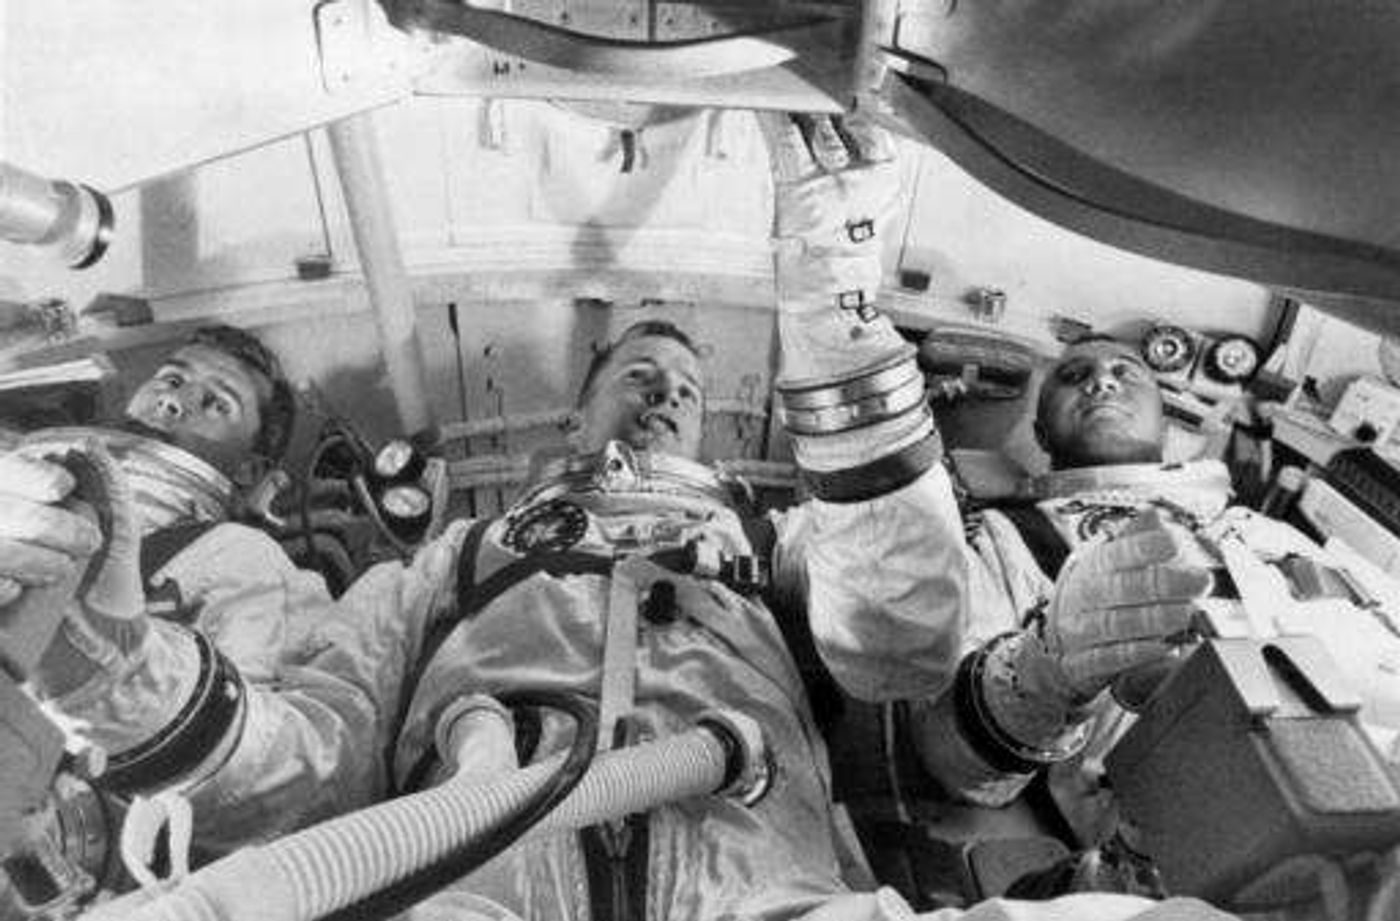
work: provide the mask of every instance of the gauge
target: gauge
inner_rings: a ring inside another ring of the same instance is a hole
[[[1141,342],[1140,350],[1143,358],[1150,368],[1159,373],[1171,373],[1189,369],[1195,357],[1196,351],[1195,340],[1189,332],[1181,327],[1169,325],[1158,325],[1149,330]]]
[[[378,504],[384,524],[396,537],[411,545],[422,539],[430,520],[432,511],[432,499],[426,490],[415,484],[400,484],[388,487],[378,498]]]
[[[376,477],[382,481],[401,482],[415,479],[421,474],[425,463],[422,454],[414,448],[410,442],[404,439],[393,439],[380,448],[374,459],[373,465]]]
[[[1234,383],[1242,381],[1252,376],[1259,364],[1259,350],[1253,341],[1246,337],[1237,335],[1224,337],[1215,342],[1206,353],[1204,367],[1206,374],[1213,379],[1225,383]]]
[[[403,520],[413,520],[426,515],[431,511],[431,498],[425,490],[417,485],[404,484],[389,487],[380,497],[379,504],[387,518]]]

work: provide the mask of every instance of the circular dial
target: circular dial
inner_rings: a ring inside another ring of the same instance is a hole
[[[1259,365],[1259,350],[1251,340],[1242,336],[1228,336],[1217,341],[1206,354],[1205,370],[1208,375],[1216,380],[1228,383],[1238,382],[1249,378]]]
[[[425,490],[415,485],[397,485],[389,488],[381,495],[379,503],[384,513],[389,517],[404,520],[413,520],[427,515],[431,509],[431,498]]]
[[[388,442],[377,452],[373,463],[375,475],[382,480],[405,480],[417,477],[423,467],[423,458],[407,440],[395,439]]]
[[[1162,325],[1152,328],[1144,337],[1141,344],[1141,353],[1145,362],[1157,373],[1170,373],[1188,369],[1194,360],[1196,351],[1195,341],[1186,330],[1177,326]]]

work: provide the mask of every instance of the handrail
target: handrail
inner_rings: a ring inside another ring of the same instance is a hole
[[[546,66],[593,75],[638,79],[695,79],[748,72],[778,66],[795,59],[803,47],[812,45],[811,36],[841,21],[834,17],[817,17],[740,34],[662,42],[628,40],[591,35],[509,13],[473,7],[453,0],[414,0],[398,4],[383,0],[391,23],[404,30],[421,27],[466,38],[504,54]]]

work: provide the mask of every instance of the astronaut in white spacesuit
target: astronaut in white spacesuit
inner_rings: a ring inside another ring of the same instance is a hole
[[[666,805],[618,827],[527,839],[423,904],[424,917],[901,918],[912,914],[893,891],[852,892],[843,876],[823,742],[769,599],[782,594],[803,603],[824,661],[848,692],[872,698],[931,698],[949,685],[960,656],[971,561],[912,349],[873,306],[880,273],[877,241],[898,187],[879,136],[858,126],[768,121],[778,182],[779,394],[810,500],[769,520],[771,539],[747,523],[744,502],[698,458],[706,376],[697,350],[672,326],[645,323],[625,331],[597,361],[581,396],[577,454],[553,464],[504,517],[481,525],[456,521],[407,566],[391,562],[370,570],[335,604],[284,568],[265,563],[255,591],[224,596],[216,616],[233,630],[242,616],[285,618],[287,644],[271,680],[248,679],[204,638],[167,621],[147,620],[129,559],[135,540],[121,512],[39,678],[52,706],[87,725],[87,737],[111,753],[116,786],[129,792],[178,787],[193,801],[198,839],[214,849],[265,838],[433,779],[445,768],[433,739],[452,734],[461,702],[525,689],[570,690],[601,698],[606,742],[671,735],[714,707],[739,709],[761,724],[775,762],[771,789],[753,806],[714,797]],[[0,460],[22,476],[0,479],[13,542],[52,562],[43,579],[19,563],[0,562],[0,573],[26,586],[60,577],[73,587],[98,539],[90,527],[56,504],[68,485],[54,466],[11,456]],[[1201,903],[1091,894],[1043,904],[990,902],[935,919],[1206,919],[1220,916]],[[470,770],[499,771],[515,763],[514,743],[472,745]],[[566,745],[563,729],[546,720],[534,749],[537,757]],[[605,667],[613,634],[632,637],[636,647],[616,669]],[[232,580],[245,568],[232,551],[223,564]]]
[[[226,521],[240,500],[239,492],[257,483],[267,470],[282,462],[289,446],[296,417],[295,395],[276,355],[252,333],[225,324],[213,324],[196,328],[130,394],[120,418],[89,425],[7,431],[0,421],[0,447],[23,441],[35,451],[59,453],[88,439],[100,440],[121,466],[136,493],[143,537],[161,531]],[[164,556],[168,558],[195,536],[193,529],[182,535],[171,535]],[[0,583],[0,599],[6,598],[7,587]]]
[[[149,588],[172,600],[166,607],[186,620],[195,619],[210,591],[234,590],[223,565],[230,546],[237,546],[242,559],[276,560],[284,555],[274,540],[256,528],[229,520],[245,489],[285,456],[297,412],[291,386],[276,355],[251,332],[214,323],[192,331],[129,396],[121,418],[107,425],[53,428],[6,436],[0,443],[20,442],[30,454],[57,455],[96,439],[116,461],[133,496],[141,540],[141,575]],[[243,669],[264,669],[280,638],[243,623],[238,631],[219,638]],[[241,573],[242,585],[251,586],[265,567],[253,564]],[[0,602],[18,592],[18,584],[0,577]],[[201,624],[202,629],[217,630],[217,624]]]
[[[942,787],[985,806],[1006,803],[1041,769],[1050,768],[1052,793],[1080,841],[1094,844],[1122,830],[1103,780],[1103,756],[1133,717],[1123,707],[1138,708],[1201,634],[1266,637],[1304,632],[1319,637],[1360,695],[1362,724],[1382,755],[1400,764],[1400,681],[1400,597],[1389,574],[1380,574],[1358,557],[1326,551],[1291,526],[1231,504],[1231,481],[1225,465],[1213,460],[1163,464],[1164,414],[1156,379],[1132,344],[1092,335],[1070,345],[1044,377],[1034,429],[1053,469],[1032,481],[1031,502],[998,504],[979,513],[971,538],[978,560],[970,572],[974,610],[964,637],[970,651],[953,689],[940,700],[915,703],[915,744]],[[1215,597],[1213,571],[1225,571],[1239,586],[1262,579],[1277,583],[1290,601],[1260,611],[1257,600]],[[1116,885],[1100,876],[1092,854],[1081,862],[1077,886]],[[1059,613],[1068,604],[1080,609],[1069,631]],[[1336,917],[1315,904],[1298,917]],[[1224,541],[1247,549],[1242,555],[1220,550]],[[1069,667],[1049,670],[1045,663],[1058,655]],[[1371,908],[1377,918],[1400,905]],[[1363,910],[1364,898],[1353,898],[1353,910]]]
[[[131,393],[120,417],[95,426],[66,426],[0,434],[0,445],[24,444],[24,452],[52,457],[99,442],[121,471],[121,486],[130,491],[140,543],[139,567],[152,615],[176,618],[211,638],[250,680],[268,680],[284,635],[278,617],[241,618],[235,631],[219,619],[220,596],[255,589],[262,574],[275,571],[286,562],[282,548],[262,530],[229,519],[243,500],[241,491],[284,457],[295,420],[295,399],[278,357],[251,332],[225,325],[211,323],[188,334]],[[33,558],[33,551],[0,537],[0,554],[33,574],[44,572],[45,562]],[[0,916],[11,917],[13,893],[0,878]],[[0,576],[0,601],[13,600],[22,586]],[[225,563],[231,550],[246,565],[233,580]],[[316,585],[320,578],[310,573],[280,576]]]

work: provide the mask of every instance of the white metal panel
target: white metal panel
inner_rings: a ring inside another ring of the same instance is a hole
[[[180,0],[86,0],[80,3],[54,3],[47,0],[5,0],[0,70],[3,80],[0,157],[42,174],[82,181],[106,191],[121,189],[172,171],[252,147],[405,95],[408,87],[395,67],[403,37],[380,22],[379,6],[370,0],[342,0],[324,5],[319,15],[333,80],[328,88],[318,52],[316,3],[311,0],[226,0],[194,4]]]

